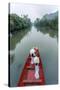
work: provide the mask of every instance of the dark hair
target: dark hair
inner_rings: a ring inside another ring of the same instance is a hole
[[[34,64],[37,65],[38,65],[38,63]]]
[[[33,55],[32,53],[32,57],[35,57],[34,53]]]

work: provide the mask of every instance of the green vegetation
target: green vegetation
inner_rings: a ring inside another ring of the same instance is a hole
[[[20,17],[18,15],[14,14],[9,14],[9,19],[10,31],[12,33],[16,31],[17,31],[28,28],[31,26],[31,22],[29,18],[28,19],[28,15],[24,15]]]
[[[34,24],[36,27],[49,27],[51,29],[58,30],[58,16],[54,17],[56,18],[50,20],[45,18],[43,19],[42,17],[41,21],[38,17],[35,21]]]

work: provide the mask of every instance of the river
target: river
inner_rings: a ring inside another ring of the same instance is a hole
[[[43,65],[44,72],[46,83],[46,85],[51,84],[57,84],[58,82],[58,42],[56,33],[56,31],[54,35],[53,32],[54,31],[50,32],[52,30],[49,30],[49,32],[48,32],[45,30],[41,30],[41,29],[39,30],[33,26],[28,30],[27,30],[20,32],[15,33],[17,34],[12,35],[11,39],[10,40],[10,44],[11,48],[10,46],[11,51],[14,51],[14,56],[12,61],[12,57],[11,59],[10,62],[11,60],[10,67],[10,85],[13,86],[17,86],[17,83],[19,79],[19,77],[23,68],[24,64],[26,61],[26,59],[29,54],[30,49],[33,47],[38,47],[41,57]]]

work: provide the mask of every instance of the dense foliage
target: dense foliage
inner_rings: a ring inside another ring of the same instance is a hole
[[[28,15],[26,15],[19,17],[18,15],[14,14],[9,14],[9,25],[10,31],[11,33],[22,29],[25,29],[31,26],[31,22],[29,18],[28,19]]]
[[[36,19],[34,23],[35,26],[38,27],[48,27],[52,29],[58,30],[58,16],[56,16],[55,19],[50,20],[46,19],[43,20],[42,18],[41,20],[38,18]]]

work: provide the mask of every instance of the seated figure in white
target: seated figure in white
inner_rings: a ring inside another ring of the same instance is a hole
[[[31,62],[31,64],[35,64],[35,78],[38,79],[39,79],[39,64],[40,62],[39,57],[36,56],[36,52],[35,52],[34,48],[30,50]]]

